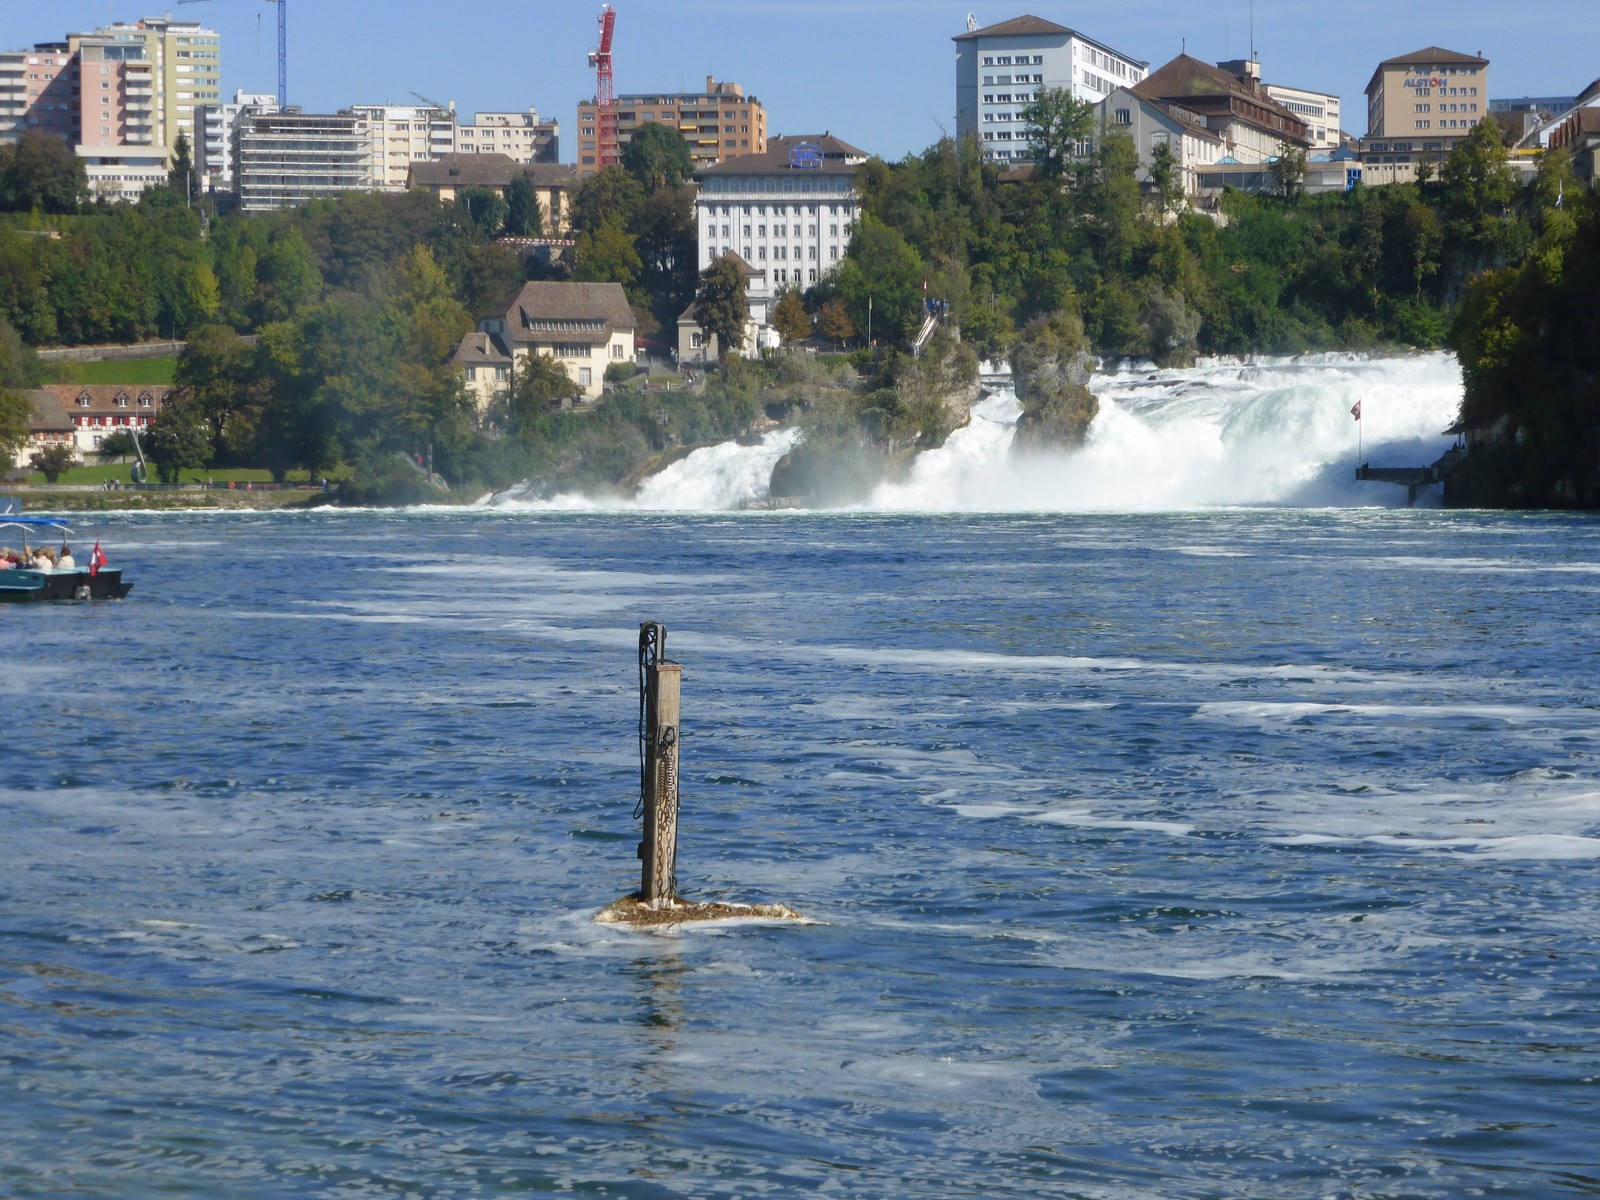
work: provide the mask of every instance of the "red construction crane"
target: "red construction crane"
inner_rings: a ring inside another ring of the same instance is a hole
[[[599,48],[589,54],[589,64],[596,69],[596,134],[597,166],[602,169],[619,162],[616,106],[612,58],[612,45],[617,13],[610,4],[604,4],[599,16]]]

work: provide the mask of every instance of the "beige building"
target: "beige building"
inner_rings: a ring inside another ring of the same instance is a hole
[[[463,370],[465,383],[483,412],[495,398],[510,394],[518,368],[531,353],[553,358],[564,366],[573,383],[574,397],[590,402],[601,396],[608,366],[633,362],[635,320],[621,285],[613,283],[528,282],[502,306],[478,320],[476,333],[467,335],[454,350],[451,361]]]
[[[634,131],[654,122],[679,130],[688,144],[696,170],[742,155],[764,153],[767,149],[767,117],[764,108],[756,97],[746,97],[739,83],[717,81],[708,75],[704,93],[623,95],[616,98],[618,149],[626,146]],[[598,173],[596,106],[592,100],[578,104],[578,169],[580,177]]]
[[[479,112],[472,123],[459,123],[456,129],[454,151],[458,153],[494,153],[503,155],[518,163],[558,163],[560,159],[558,122],[554,121],[540,121],[536,109],[531,108],[524,112]]]
[[[461,153],[446,155],[436,161],[416,162],[411,165],[406,186],[428,190],[443,204],[455,203],[464,189],[487,188],[506,196],[515,178],[526,177],[532,180],[541,211],[541,226],[544,237],[563,237],[570,231],[572,199],[577,187],[577,175],[570,166],[542,163],[523,164],[496,153]]]
[[[456,121],[454,111],[430,105],[356,105],[341,111],[341,115],[355,116],[364,124],[370,143],[372,189],[380,191],[403,191],[407,188],[409,170],[414,163],[430,161],[455,150]]]
[[[1418,165],[1426,160],[1436,168],[1489,112],[1488,59],[1430,46],[1422,50],[1380,62],[1367,86],[1368,128],[1360,148],[1364,184],[1371,185],[1412,182],[1417,178]]]

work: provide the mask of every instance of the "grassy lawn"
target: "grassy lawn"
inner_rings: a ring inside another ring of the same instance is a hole
[[[63,361],[46,364],[49,379],[56,383],[89,385],[169,385],[174,382],[177,363],[176,357],[92,362]]]

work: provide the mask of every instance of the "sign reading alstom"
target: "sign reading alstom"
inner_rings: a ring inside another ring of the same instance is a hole
[[[791,148],[789,154],[789,164],[793,169],[808,170],[822,169],[824,163],[824,154],[820,145],[813,143],[798,143]]]

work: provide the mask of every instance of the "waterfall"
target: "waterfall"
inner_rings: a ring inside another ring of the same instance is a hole
[[[698,449],[643,481],[632,498],[594,497],[568,492],[549,498],[534,498],[524,486],[489,498],[485,506],[503,510],[690,511],[715,511],[737,509],[747,502],[767,498],[773,468],[800,438],[797,428],[772,430],[753,446],[734,441]]]
[[[1009,451],[1021,405],[994,371],[1000,390],[973,407],[971,423],[913,463],[905,479],[879,487],[864,507],[881,511],[1166,511],[1241,504],[1313,507],[1404,505],[1404,488],[1354,479],[1358,460],[1377,466],[1429,466],[1450,446],[1442,431],[1454,421],[1462,394],[1461,372],[1454,357],[1443,352],[1390,357],[1325,354],[1276,359],[1204,360],[1194,368],[1162,370],[1146,363],[1097,373],[1090,384],[1101,404],[1085,445],[1073,451],[1013,459]],[[731,442],[698,450],[646,480],[631,499],[571,495],[536,500],[512,491],[487,502],[497,508],[706,511],[727,510],[767,497],[772,468],[800,437],[795,429],[770,432],[757,446]],[[1425,490],[1420,503],[1438,503],[1437,487]],[[1362,405],[1360,428],[1350,412],[1358,400]]]
[[[1361,400],[1361,459],[1374,465],[1430,465],[1450,444],[1441,432],[1454,421],[1461,396],[1460,369],[1452,355],[1432,353],[1389,358],[1331,354],[1251,361],[1213,360],[1185,370],[1127,367],[1095,376],[1091,384],[1101,404],[1085,445],[1076,451],[1011,460],[1009,424],[1021,410],[1012,391],[1003,391],[973,409],[973,423],[916,462],[907,481],[878,488],[869,507],[905,511],[1150,511],[1236,505],[1341,506],[1404,504],[1404,488],[1355,481],[1359,429],[1350,409]]]

